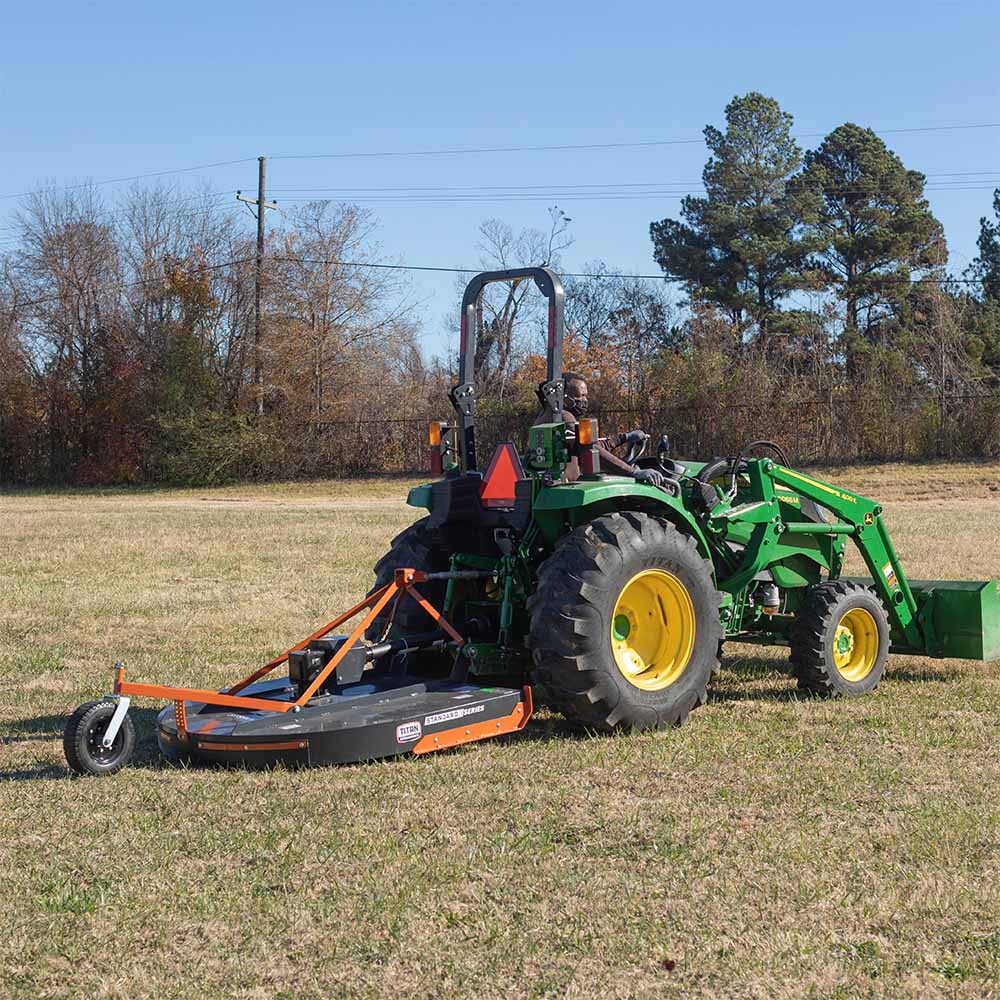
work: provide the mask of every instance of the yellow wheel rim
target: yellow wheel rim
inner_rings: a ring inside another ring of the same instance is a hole
[[[838,672],[848,681],[857,682],[868,676],[875,664],[879,649],[879,635],[876,622],[871,613],[862,608],[854,608],[845,613],[836,627],[833,643],[833,659]]]
[[[692,655],[696,629],[694,607],[687,589],[678,578],[663,570],[645,570],[633,576],[622,590],[615,605],[610,633],[612,651],[617,668],[632,685],[645,690],[660,690],[675,682],[685,670]]]

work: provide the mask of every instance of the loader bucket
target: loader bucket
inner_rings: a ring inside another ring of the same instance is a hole
[[[946,581],[916,580],[909,583],[918,607],[919,620],[927,641],[926,654],[937,658],[957,658],[989,661],[1000,660],[1000,601],[996,581]]]

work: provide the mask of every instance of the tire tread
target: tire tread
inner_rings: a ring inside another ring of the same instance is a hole
[[[864,595],[874,600],[881,612],[882,617],[887,623],[887,617],[881,602],[871,589],[849,581],[835,580],[812,587],[804,605],[799,612],[789,634],[790,662],[800,689],[822,696],[834,696],[841,693],[826,661],[825,637],[832,617],[848,598],[858,595]],[[875,676],[868,690],[874,690],[882,678],[887,650],[879,650],[879,657],[883,662],[880,670],[878,660],[872,672]]]
[[[127,714],[122,723],[121,732],[123,739],[123,748],[120,758],[110,767],[96,767],[85,748],[90,718],[96,709],[110,704],[102,699],[83,703],[71,714],[64,728],[63,743],[64,754],[71,769],[79,775],[107,775],[114,774],[127,764],[133,755],[135,746],[135,729],[131,718]]]
[[[656,728],[681,725],[692,710],[707,701],[707,678],[719,665],[715,654],[703,687],[663,709],[627,702],[615,682],[594,658],[604,636],[594,641],[594,629],[601,630],[601,613],[593,597],[609,595],[604,583],[609,573],[622,567],[629,551],[636,553],[668,537],[698,559],[710,585],[712,578],[712,565],[698,554],[693,538],[680,533],[670,522],[638,512],[628,511],[598,517],[565,536],[539,570],[537,587],[527,603],[532,620],[528,640],[534,663],[533,680],[540,689],[541,699],[570,720],[591,729],[607,732],[625,728]],[[717,651],[722,639],[722,626],[717,614],[705,622],[698,620],[698,628],[709,629],[712,649]],[[711,587],[716,609],[722,596]],[[555,619],[572,627],[553,628]]]

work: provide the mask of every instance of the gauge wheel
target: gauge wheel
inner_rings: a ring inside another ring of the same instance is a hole
[[[102,747],[102,740],[116,708],[115,703],[107,700],[87,702],[77,708],[68,720],[64,732],[64,752],[70,768],[78,774],[101,775],[113,774],[126,765],[134,755],[136,739],[134,726],[130,717],[126,715],[111,747]]]

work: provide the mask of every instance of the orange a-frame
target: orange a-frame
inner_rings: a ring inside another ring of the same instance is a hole
[[[466,643],[463,638],[434,606],[417,589],[415,584],[426,581],[428,573],[411,568],[395,569],[393,580],[291,648],[224,692],[125,681],[123,665],[117,667],[114,688],[115,695],[138,696],[174,701],[179,731],[186,729],[182,721],[186,719],[185,702],[196,702],[221,706],[283,712],[304,706],[322,685],[393,597],[400,599],[406,594],[412,597],[461,648]],[[336,653],[296,700],[288,701],[243,696],[238,693],[288,660],[289,654],[306,648],[310,642],[325,636],[366,608],[368,612]]]

